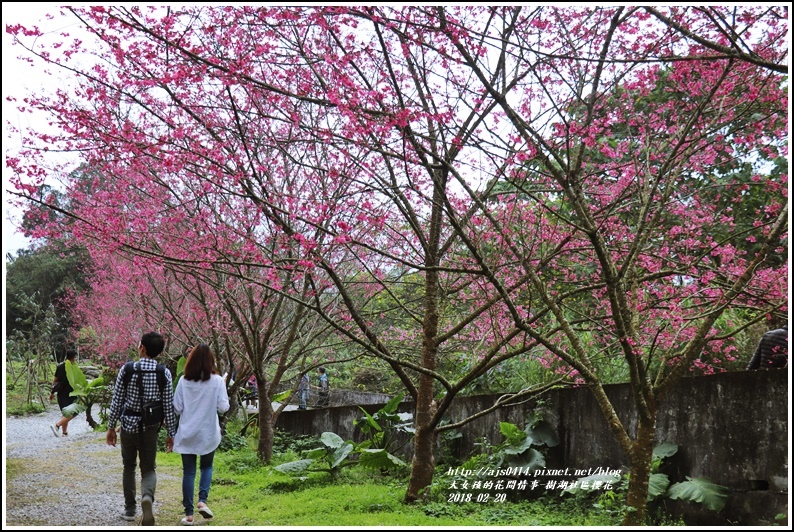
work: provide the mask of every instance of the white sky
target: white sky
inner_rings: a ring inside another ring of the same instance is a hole
[[[11,45],[13,39],[5,30],[5,25],[20,23],[26,25],[36,25],[42,28],[51,27],[52,23],[45,20],[44,15],[49,12],[58,13],[58,4],[40,3],[2,2],[3,39],[2,48],[3,57],[2,80],[3,112],[3,187],[2,191],[4,210],[2,222],[3,256],[10,252],[15,254],[18,249],[27,247],[30,242],[17,231],[19,215],[19,211],[11,211],[7,199],[9,173],[4,162],[7,156],[15,154],[21,144],[19,138],[10,138],[6,123],[10,123],[19,128],[30,124],[30,120],[18,112],[15,103],[5,100],[10,94],[20,99],[25,96],[26,91],[41,88],[44,78],[35,76],[35,71],[17,59],[21,52],[21,47]]]

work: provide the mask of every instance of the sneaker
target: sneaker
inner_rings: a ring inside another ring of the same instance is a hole
[[[143,526],[155,526],[155,521],[152,508],[153,502],[151,496],[146,495],[142,497],[141,504],[142,513],[143,513],[141,524]]]
[[[51,429],[55,437],[59,437],[58,431],[59,429],[59,427],[55,426],[50,426]]]
[[[196,506],[198,511],[204,518],[208,519],[212,519],[214,515],[210,509],[205,503],[201,502]]]
[[[191,516],[187,516],[182,518],[181,520],[181,524],[187,526],[191,526],[194,524],[194,520],[192,514]]]
[[[121,519],[132,522],[133,521],[135,521],[136,517],[137,516],[133,513],[131,514],[126,512],[121,514]]]

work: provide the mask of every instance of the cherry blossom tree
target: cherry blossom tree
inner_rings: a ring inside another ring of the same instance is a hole
[[[310,310],[365,353],[389,364],[416,402],[415,452],[405,501],[417,500],[432,481],[435,440],[451,401],[468,383],[505,360],[522,355],[564,363],[568,377],[588,386],[631,466],[626,525],[643,523],[659,403],[688,372],[722,355],[734,334],[772,312],[786,312],[787,262],[769,258],[784,255],[787,236],[787,174],[773,171],[769,162],[787,160],[787,15],[778,7],[346,7],[282,8],[208,6],[182,9],[103,7],[67,9],[99,40],[95,62],[76,62],[82,43],[67,36],[47,49],[33,48],[35,28],[8,27],[35,55],[74,74],[77,88],[29,98],[23,106],[51,113],[63,136],[31,135],[31,148],[8,160],[18,198],[49,206],[33,192],[56,169],[49,167],[42,145],[77,151],[102,177],[69,189],[79,196],[72,237],[106,253],[122,252],[204,276],[219,272],[270,290]],[[630,376],[637,422],[634,428],[619,419],[602,385],[604,364],[623,363]],[[463,351],[477,361],[467,373],[452,378],[442,362]],[[747,224],[746,200],[753,206],[754,223]],[[750,179],[737,179],[739,168],[750,171]],[[715,326],[730,311],[731,324]]]

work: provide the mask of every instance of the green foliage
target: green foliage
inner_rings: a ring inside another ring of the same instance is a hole
[[[415,431],[412,420],[412,414],[397,412],[397,408],[404,397],[404,393],[399,393],[375,413],[371,415],[359,406],[365,416],[354,421],[354,425],[358,427],[364,435],[368,437],[369,447],[385,450],[390,453],[395,453],[398,442],[397,438],[400,433],[413,434]]]
[[[274,432],[273,453],[278,454],[293,453],[302,454],[317,447],[320,443],[319,438],[314,435],[293,435],[277,429]]]
[[[81,368],[77,365],[67,360],[65,366],[67,378],[73,390],[69,395],[75,397],[76,401],[64,409],[63,413],[68,416],[75,415],[87,411],[95,404],[105,405],[109,400],[111,388],[110,384],[111,380],[107,374],[103,373],[98,377],[88,381]],[[94,428],[97,428],[97,424],[92,419],[88,419],[89,424]]]
[[[422,504],[404,504],[406,477],[399,472],[387,475],[356,467],[344,469],[333,483],[327,475],[316,473],[305,479],[274,473],[274,467],[260,463],[254,447],[216,454],[210,504],[217,515],[223,515],[223,527],[286,528],[290,527],[335,528],[417,527],[426,528],[446,527],[454,529],[501,526],[519,528],[534,526],[613,526],[620,523],[587,506],[557,497],[547,497],[537,501],[525,501],[501,504],[487,503],[449,503],[447,494]],[[178,454],[158,454],[158,472],[173,478],[181,478],[181,461]],[[178,525],[178,510],[173,516],[173,524]],[[274,461],[284,458],[274,455]],[[179,500],[173,500],[176,508]]]
[[[699,503],[713,511],[718,512],[724,508],[727,498],[728,492],[728,488],[715,484],[711,480],[704,478],[694,478],[686,476],[687,480],[673,485],[667,490],[667,496],[672,499],[676,499],[695,502]]]
[[[218,456],[223,458],[229,471],[237,475],[243,475],[252,472],[259,474],[264,467],[262,462],[254,452],[249,448],[243,448],[238,451],[234,451],[220,454]]]
[[[176,369],[176,374],[172,381],[173,390],[175,390],[179,380],[184,374],[184,368],[186,364],[187,358],[183,356],[178,359]]]
[[[45,337],[50,347],[44,351],[54,352],[58,347],[68,344],[68,332],[71,325],[69,313],[62,301],[63,297],[72,291],[78,293],[87,289],[85,265],[90,262],[89,256],[84,249],[64,246],[54,241],[50,241],[50,245],[22,250],[17,250],[17,257],[8,254],[6,264],[6,306],[5,313],[7,337],[19,334],[27,338],[38,337]],[[51,312],[51,320],[45,331],[41,326],[44,312]]]
[[[324,472],[330,474],[332,478],[337,479],[342,469],[348,467],[356,465],[377,469],[395,469],[408,466],[403,461],[382,449],[370,449],[368,440],[359,445],[349,440],[346,441],[333,432],[323,432],[320,438],[321,446],[306,453],[306,458],[275,466],[275,470],[288,474],[297,475],[312,472]]]
[[[652,454],[647,501],[650,503],[664,497],[698,503],[711,510],[718,512],[723,508],[727,500],[728,488],[718,485],[706,478],[693,478],[687,476],[685,481],[671,484],[668,475],[658,472],[664,460],[671,457],[677,453],[678,446],[671,443],[661,443],[654,448]],[[616,496],[605,496],[606,492],[600,496],[595,506],[601,509],[608,509],[615,512],[620,509],[624,512],[629,509],[624,505],[625,497],[629,482],[629,473],[619,477],[608,475],[593,475],[580,478],[573,486],[563,490],[563,494],[570,494],[579,495],[597,491],[603,492],[594,481],[605,482],[609,480],[616,485]]]
[[[246,438],[239,434],[227,431],[222,437],[218,450],[224,452],[238,450],[246,447]]]
[[[554,433],[553,428],[549,423],[543,420],[536,414],[530,414],[525,429],[521,429],[517,426],[508,422],[500,422],[500,431],[505,438],[504,442],[489,452],[496,460],[494,466],[499,467],[505,465],[512,467],[521,467],[533,471],[543,468],[546,464],[544,452],[549,448],[558,445],[559,441]]]

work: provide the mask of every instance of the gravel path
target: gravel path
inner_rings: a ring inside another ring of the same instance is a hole
[[[140,509],[137,522],[131,524],[119,518],[123,509],[122,468],[120,449],[106,446],[105,433],[92,431],[82,413],[70,422],[67,437],[55,437],[49,428],[61,417],[56,405],[50,405],[45,413],[26,416],[7,416],[4,423],[6,479],[4,495],[4,530],[7,526],[18,527],[43,526],[48,529],[71,526],[88,527],[122,527],[140,524]],[[158,483],[154,508],[157,526],[179,526],[182,515],[181,496],[181,468],[164,468],[158,459]]]

